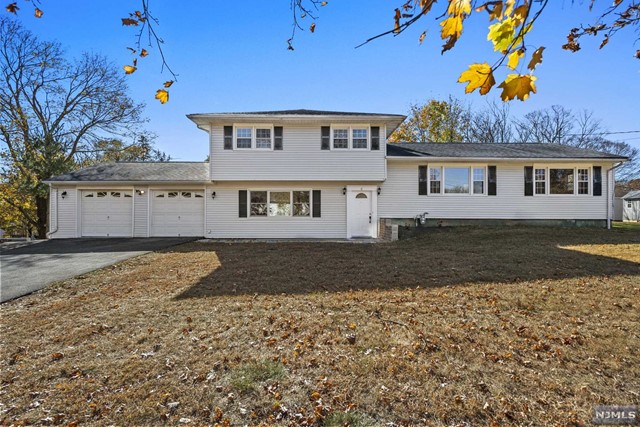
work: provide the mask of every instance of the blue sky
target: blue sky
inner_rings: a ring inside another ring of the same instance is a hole
[[[464,85],[455,83],[460,73],[472,62],[496,61],[490,42],[486,41],[487,15],[471,17],[461,39],[452,51],[441,56],[439,30],[434,14],[397,37],[384,37],[357,49],[353,48],[371,36],[391,28],[394,8],[402,3],[388,0],[353,1],[333,0],[319,11],[315,35],[307,31],[297,33],[293,53],[285,48],[291,32],[291,13],[288,0],[240,2],[201,0],[174,2],[150,0],[151,9],[160,21],[159,32],[166,42],[164,48],[169,64],[180,77],[170,90],[171,101],[163,106],[152,98],[162,82],[171,78],[168,73],[160,74],[160,63],[155,49],[149,47],[150,55],[138,62],[139,70],[128,78],[132,98],[147,103],[148,129],[158,135],[157,146],[177,160],[203,160],[208,153],[207,136],[184,116],[196,112],[246,111],[301,108],[394,113],[406,113],[411,103],[420,103],[432,98],[444,99],[451,94],[481,109],[488,101],[499,100],[500,90],[496,87],[486,96],[464,95]],[[597,15],[588,11],[588,1],[552,0],[526,42],[533,47],[545,45],[544,60],[536,72],[538,93],[525,102],[511,101],[511,111],[516,116],[557,103],[574,110],[591,109],[609,131],[640,130],[640,60],[632,58],[640,43],[634,43],[639,34],[629,30],[619,32],[602,51],[597,50],[601,39],[584,40],[582,50],[574,54],[560,49],[570,28],[593,21]],[[61,42],[71,57],[86,51],[102,52],[119,67],[132,61],[126,47],[134,44],[135,28],[122,27],[120,20],[139,5],[138,1],[88,1],[42,0],[43,18],[36,21],[26,2],[20,2],[20,18],[26,27],[42,38]],[[614,136],[640,148],[640,133]],[[417,41],[424,28],[428,34],[422,46]],[[607,5],[611,2],[600,0],[596,4]]]

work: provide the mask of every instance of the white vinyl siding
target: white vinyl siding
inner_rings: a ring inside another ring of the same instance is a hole
[[[53,239],[60,238],[73,238],[77,237],[77,192],[75,188],[71,187],[58,187],[56,199],[52,198],[50,201],[52,207],[51,212],[51,216],[57,215],[57,230],[54,224],[56,219],[52,219],[50,231],[52,234],[49,236]],[[62,193],[66,191],[66,195],[62,199]],[[55,196],[55,190],[51,193]]]
[[[148,187],[137,187],[133,193],[134,201],[134,237],[149,237],[149,223],[149,191]]]
[[[471,196],[467,194],[449,194],[445,196],[429,195],[418,195],[418,163],[389,160],[387,171],[388,178],[381,186],[381,193],[378,197],[378,212],[380,218],[413,218],[418,214],[428,211],[428,218],[457,219],[606,219],[607,209],[607,176],[606,171],[612,164],[596,164],[602,166],[603,196],[549,195],[524,196],[524,167],[527,163],[519,162],[500,163],[491,161],[490,165],[497,165],[497,196]],[[586,167],[576,163],[576,167]]]
[[[206,205],[206,220],[205,237],[210,238],[338,238],[342,239],[346,237],[346,197],[343,193],[343,189],[350,183],[306,182],[264,182],[258,183],[257,182],[220,183],[207,189]],[[266,216],[239,218],[239,190],[280,192],[321,190],[321,217],[317,218],[310,216]],[[211,199],[210,195],[214,190],[216,194],[215,199]]]
[[[383,136],[387,134],[383,125],[380,130],[381,139],[380,150],[361,149],[321,150],[321,124],[316,125],[283,125],[283,150],[271,150],[245,149],[223,150],[223,126],[212,126],[210,134],[210,178],[214,181],[361,181],[381,181],[385,179],[385,146]]]

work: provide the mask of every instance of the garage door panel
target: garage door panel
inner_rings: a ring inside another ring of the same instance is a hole
[[[133,218],[132,191],[110,190],[81,191],[81,226],[82,236],[91,237],[130,237],[132,233]]]
[[[204,190],[157,190],[153,192],[150,234],[152,236],[164,237],[179,236],[200,237],[204,236]]]

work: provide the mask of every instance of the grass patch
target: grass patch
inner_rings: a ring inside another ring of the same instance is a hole
[[[261,360],[263,361],[249,363],[233,370],[231,374],[230,384],[235,389],[241,392],[245,392],[253,390],[258,386],[267,381],[271,380],[284,378],[286,373],[284,367],[281,363],[268,360]]]
[[[639,231],[640,233],[640,222],[613,222],[613,228],[616,229],[622,230]]]
[[[343,422],[382,425],[589,425],[594,404],[640,404],[640,355],[635,344],[640,340],[640,233],[628,229],[456,228],[435,229],[408,241],[374,245],[327,243],[192,243],[145,255],[56,285],[0,306],[0,425],[78,424],[95,425],[176,425],[186,417],[195,425],[223,424],[240,425],[318,425]]]
[[[359,413],[355,412],[333,412],[327,416],[324,420],[324,427],[374,427],[376,424],[369,418]]]

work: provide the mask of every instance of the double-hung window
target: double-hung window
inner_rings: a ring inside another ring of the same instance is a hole
[[[273,143],[273,132],[271,127],[266,126],[239,126],[235,128],[235,147],[238,149],[272,149]]]
[[[577,171],[577,189],[579,195],[584,195],[589,194],[589,169],[585,168],[578,168]]]
[[[362,126],[348,126],[336,126],[332,128],[332,149],[341,150],[351,149],[358,150],[365,150],[369,148],[369,128]]]
[[[333,149],[349,149],[349,128],[342,129],[334,128],[333,131]]]
[[[274,191],[249,191],[250,207],[250,217],[311,217],[311,191],[306,190],[284,191],[280,190]]]
[[[546,169],[542,168],[538,168],[534,170],[535,190],[535,194],[546,194]]]
[[[364,128],[352,128],[352,149],[368,149],[368,129]]]
[[[249,127],[240,127],[236,129],[236,148],[241,149],[252,149],[252,137],[253,129]]]
[[[459,166],[431,166],[429,169],[429,194],[468,194],[481,195],[486,194],[486,180],[487,178],[486,167],[469,166],[465,167]]]

